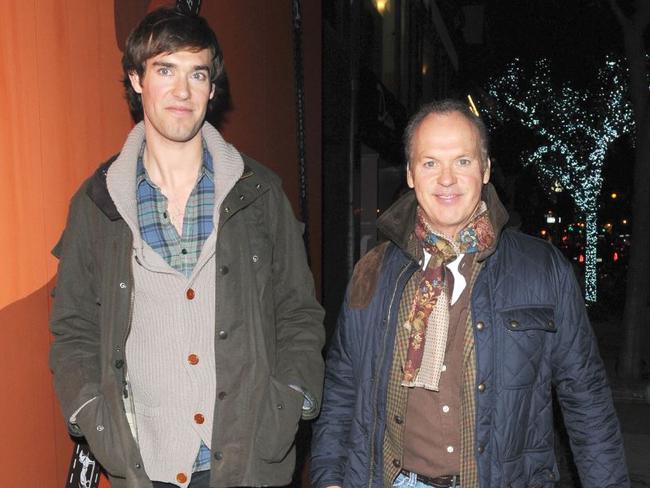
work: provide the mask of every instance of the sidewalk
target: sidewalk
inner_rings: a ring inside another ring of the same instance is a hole
[[[628,467],[633,487],[650,487],[650,398],[647,394],[646,389],[650,379],[646,378],[636,383],[627,382],[616,377],[616,362],[619,354],[620,344],[622,338],[619,320],[611,319],[606,321],[593,321],[592,325],[598,339],[601,354],[608,372],[616,409],[623,433]],[[636,398],[632,398],[631,392],[635,394]]]
[[[624,437],[627,460],[633,487],[650,487],[650,405],[645,404],[621,403],[616,402],[616,407],[622,427]]]

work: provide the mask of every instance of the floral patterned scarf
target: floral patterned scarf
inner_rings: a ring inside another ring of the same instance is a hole
[[[433,230],[421,208],[417,209],[415,235],[426,252],[431,256],[423,272],[408,319],[404,325],[410,332],[407,355],[403,370],[402,385],[423,387],[438,392],[438,384],[444,360],[449,322],[449,302],[444,267],[461,254],[480,252],[490,247],[496,237],[489,218],[486,203],[481,201],[470,223],[457,234],[456,238],[451,238]]]

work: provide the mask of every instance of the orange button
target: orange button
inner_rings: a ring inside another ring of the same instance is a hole
[[[204,416],[200,413],[198,413],[194,415],[194,421],[198,424],[203,424],[205,420]]]
[[[186,483],[187,479],[187,475],[185,473],[181,472],[176,475],[176,479],[178,482],[183,484]]]
[[[195,365],[199,363],[199,359],[198,355],[194,354],[190,354],[187,359],[189,364],[191,365]]]
[[[189,288],[186,292],[186,296],[188,300],[193,300],[195,296],[195,293],[193,289],[191,288]]]

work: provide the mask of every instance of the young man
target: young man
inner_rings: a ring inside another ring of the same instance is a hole
[[[503,228],[508,216],[489,181],[490,171],[485,126],[463,103],[447,100],[426,105],[411,119],[405,134],[408,185],[413,189],[383,214],[379,226],[389,240],[364,256],[355,270],[328,357],[322,413],[314,429],[312,452],[312,487],[455,487],[472,488],[553,486],[559,478],[554,451],[551,386],[555,385],[582,482],[585,487],[629,486],[621,436],[604,370],[571,266],[555,248],[540,240]]]
[[[109,474],[112,487],[282,486],[290,481],[294,465],[293,440],[300,417],[313,418],[318,412],[322,382],[323,311],[314,297],[313,281],[306,262],[300,227],[275,175],[228,144],[205,119],[207,108],[219,94],[216,88],[223,73],[222,56],[215,35],[203,18],[162,8],[147,15],[127,40],[123,61],[126,93],[132,112],[143,119],[131,131],[119,155],[100,167],[82,186],[72,200],[67,225],[55,252],[60,261],[51,327],[54,338],[50,358],[57,392],[72,434],[85,436],[94,454]]]

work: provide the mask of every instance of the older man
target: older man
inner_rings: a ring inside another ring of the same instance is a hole
[[[405,134],[408,185],[413,189],[383,214],[378,225],[388,241],[368,253],[355,268],[328,357],[323,408],[313,434],[312,487],[511,487],[552,486],[558,479],[554,442],[551,389],[556,387],[583,487],[629,486],[621,435],[605,373],[571,266],[551,244],[505,228],[507,214],[491,185],[485,125],[461,103],[448,100],[425,105],[411,120]]]

